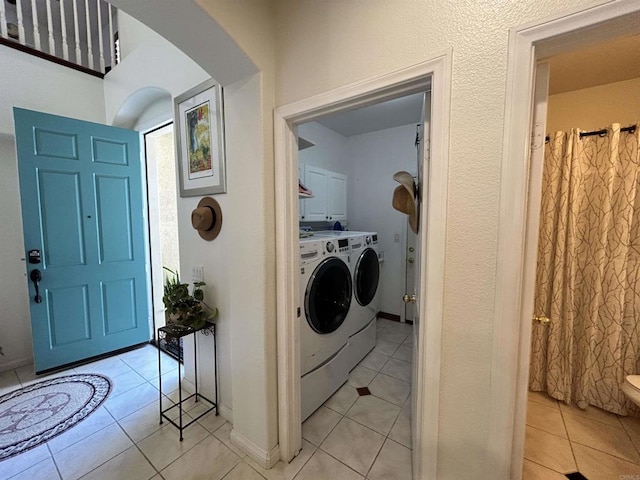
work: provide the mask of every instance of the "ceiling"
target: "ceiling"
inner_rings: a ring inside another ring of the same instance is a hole
[[[640,77],[640,35],[622,37],[573,52],[555,56],[550,59],[550,73],[549,94],[551,95]]]
[[[550,72],[549,95],[557,94],[640,77],[640,35],[618,38],[573,52],[554,56],[550,60]],[[370,106],[337,113],[316,120],[321,124],[346,137],[413,123],[421,122],[422,94],[415,94]]]
[[[345,111],[323,117],[316,120],[320,124],[346,137],[414,123],[420,123],[422,107],[422,92],[365,107],[353,110]]]

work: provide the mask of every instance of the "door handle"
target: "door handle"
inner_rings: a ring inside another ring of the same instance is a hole
[[[537,321],[544,325],[548,324],[550,323],[550,319],[548,317],[544,316],[535,316],[535,314],[532,318],[533,321]]]
[[[413,303],[415,304],[417,299],[416,295],[414,295],[405,294],[402,298],[405,304],[406,303]]]
[[[35,295],[34,299],[35,303],[40,303],[42,302],[42,298],[39,293],[39,282],[41,281],[42,277],[41,271],[39,269],[35,269],[30,272],[30,278],[34,284],[35,290]]]

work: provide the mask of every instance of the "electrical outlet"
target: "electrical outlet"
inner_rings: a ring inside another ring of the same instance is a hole
[[[394,236],[394,242],[399,243],[400,241],[400,235],[399,233],[395,233]]]
[[[192,269],[192,281],[195,282],[203,282],[204,280],[204,266],[193,266]]]

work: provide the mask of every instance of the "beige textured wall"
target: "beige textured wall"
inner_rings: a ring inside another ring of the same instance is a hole
[[[626,126],[640,121],[640,78],[567,92],[549,96],[548,102],[547,125],[547,132],[566,131],[572,128],[579,128],[583,130],[596,130],[607,126],[613,123],[619,123]]]
[[[276,30],[276,97],[278,106],[371,76],[383,74],[427,60],[450,48],[453,52],[453,69],[450,132],[450,151],[442,370],[438,473],[438,479],[493,478],[483,468],[487,465],[486,450],[490,404],[491,366],[498,225],[509,28],[554,14],[588,2],[579,0],[523,0],[515,2],[471,2],[392,0],[279,0]]]
[[[275,41],[273,0],[195,0],[228,33],[258,68],[260,73],[254,77],[237,82],[226,89],[226,98],[227,158],[227,177],[230,187],[228,198],[229,206],[224,214],[232,261],[229,274],[231,284],[230,299],[233,326],[231,342],[232,356],[234,413],[234,430],[268,451],[277,445],[277,381],[275,259],[274,169],[273,154],[273,110],[275,103]],[[255,98],[256,104],[247,102]]]

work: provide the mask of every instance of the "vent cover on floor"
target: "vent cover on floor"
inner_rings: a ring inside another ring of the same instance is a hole
[[[585,476],[578,472],[575,472],[564,475],[568,478],[572,480],[588,480]]]

